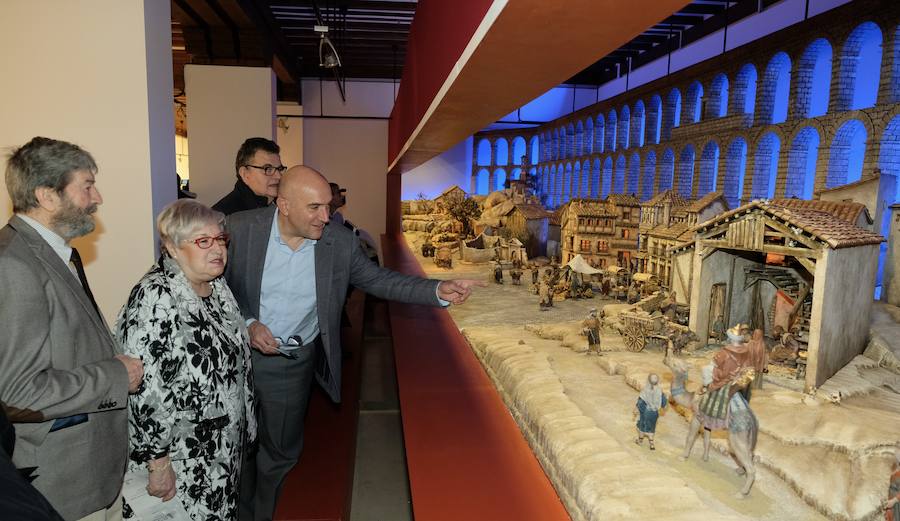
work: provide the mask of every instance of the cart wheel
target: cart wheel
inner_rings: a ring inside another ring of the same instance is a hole
[[[642,351],[646,344],[646,337],[643,329],[635,325],[630,325],[625,332],[625,344],[629,351],[636,352]]]

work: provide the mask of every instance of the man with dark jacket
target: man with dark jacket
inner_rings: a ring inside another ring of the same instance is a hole
[[[266,138],[254,137],[246,140],[241,146],[237,154],[235,162],[235,168],[237,179],[233,190],[211,207],[227,215],[241,211],[265,207],[269,205],[277,195],[278,188],[282,173],[287,169],[282,164],[279,154],[281,149],[276,143]]]

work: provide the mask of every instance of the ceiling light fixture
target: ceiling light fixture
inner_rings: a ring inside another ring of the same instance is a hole
[[[341,66],[341,61],[336,49],[327,34],[329,29],[327,25],[314,25],[314,32],[320,33],[319,48],[319,55],[320,67],[331,69]]]

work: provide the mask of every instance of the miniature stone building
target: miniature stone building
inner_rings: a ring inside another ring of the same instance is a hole
[[[578,199],[569,202],[561,208],[561,245],[562,261],[567,262],[579,254],[583,256],[587,262],[601,268],[612,265],[618,265],[630,268],[637,246],[639,210],[639,203],[635,197],[621,194],[610,195],[605,201]]]
[[[637,255],[639,271],[657,276],[663,285],[672,289],[676,284],[673,271],[674,261],[669,251],[693,240],[693,234],[690,230],[699,223],[707,220],[727,210],[728,205],[722,192],[712,192],[694,201],[685,200],[673,190],[667,190],[641,205],[640,242],[640,249]],[[688,292],[676,292],[680,302],[687,302]]]
[[[434,211],[438,213],[447,213],[446,204],[449,199],[458,198],[463,198],[467,196],[466,192],[456,185],[452,185],[444,190],[437,196],[433,199],[434,207]]]

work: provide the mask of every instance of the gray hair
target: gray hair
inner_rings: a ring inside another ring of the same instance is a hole
[[[163,247],[167,244],[176,245],[205,225],[212,224],[223,226],[225,217],[223,213],[214,210],[195,200],[186,198],[177,200],[165,207],[157,217],[157,230]]]
[[[25,212],[38,206],[35,190],[42,187],[50,188],[61,194],[70,182],[75,171],[84,170],[96,174],[97,166],[92,156],[87,152],[75,144],[43,137],[34,137],[31,141],[19,148],[13,150],[8,157],[5,175],[7,189],[15,212]]]

